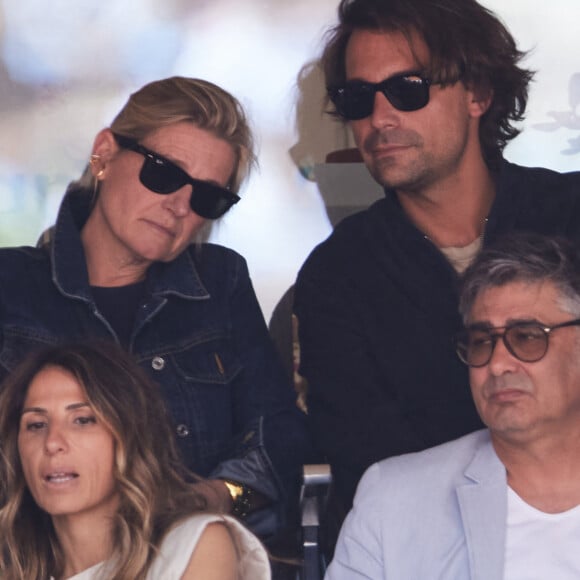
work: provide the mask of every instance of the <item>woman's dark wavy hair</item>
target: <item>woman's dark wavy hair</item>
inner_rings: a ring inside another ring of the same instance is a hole
[[[48,366],[58,367],[71,374],[79,384],[98,420],[110,430],[115,444],[114,476],[119,497],[119,507],[113,527],[113,553],[107,575],[111,580],[144,579],[164,536],[175,523],[194,512],[205,510],[206,502],[185,480],[178,457],[170,424],[158,388],[132,358],[113,343],[96,340],[49,347],[33,352],[4,381],[0,398],[0,577],[4,580],[43,580],[50,577],[62,577],[65,560],[49,515],[37,506],[26,485],[18,449],[18,435],[22,411],[30,384],[36,375]]]
[[[359,29],[402,32],[412,42],[411,35],[416,31],[425,42],[430,52],[430,62],[425,64],[425,73],[432,81],[447,85],[460,80],[482,94],[492,91],[492,103],[480,121],[480,141],[487,166],[495,166],[500,160],[506,144],[521,132],[512,124],[523,119],[528,97],[528,86],[535,73],[517,65],[527,53],[519,51],[513,38],[501,21],[491,12],[473,0],[342,0],[338,8],[339,24],[327,32],[326,43],[321,60],[327,87],[339,85],[345,81],[345,56],[347,44],[353,31]]]

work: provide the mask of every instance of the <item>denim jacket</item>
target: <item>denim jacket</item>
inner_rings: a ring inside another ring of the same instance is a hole
[[[128,349],[160,387],[174,425],[178,447],[188,468],[205,477],[228,478],[244,483],[272,500],[269,508],[250,514],[246,523],[262,536],[272,533],[281,522],[288,490],[295,482],[308,445],[304,421],[294,402],[294,394],[279,364],[251,284],[245,260],[233,251],[213,244],[205,244],[200,247],[191,246],[170,263],[154,263],[148,270],[144,296],[139,306]],[[50,244],[39,248],[25,247],[0,250],[0,375],[6,375],[33,347],[86,337],[117,338],[113,329],[99,311],[91,295],[80,230],[89,213],[85,202],[72,188],[63,200]]]

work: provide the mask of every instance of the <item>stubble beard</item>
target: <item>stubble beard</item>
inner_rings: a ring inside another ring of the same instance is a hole
[[[424,190],[435,180],[433,173],[420,158],[403,164],[398,160],[392,157],[388,157],[372,161],[372,167],[369,167],[369,171],[376,181],[386,188],[395,190],[400,193],[411,195],[417,195]]]
[[[462,164],[467,146],[468,134],[464,134],[462,139],[451,140],[448,145],[441,150],[432,151],[425,148],[425,142],[421,134],[413,131],[398,129],[390,129],[386,131],[376,131],[370,134],[363,143],[362,152],[368,169],[375,180],[385,188],[394,189],[398,193],[418,196],[426,192],[432,186],[445,180],[456,173]],[[406,150],[394,151],[392,155],[380,155],[381,147],[398,146],[405,146]]]
[[[376,181],[385,188],[410,193],[418,192],[425,188],[431,181],[433,177],[423,151],[423,140],[420,135],[414,132],[395,129],[383,132],[373,132],[364,142],[362,150],[368,170]],[[392,155],[380,154],[380,148],[390,146],[400,146],[406,149],[399,151],[394,151]]]

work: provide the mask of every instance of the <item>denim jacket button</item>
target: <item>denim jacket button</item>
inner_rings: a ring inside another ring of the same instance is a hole
[[[165,359],[159,356],[155,356],[152,360],[152,361],[151,365],[154,370],[159,371],[163,369],[165,365]]]
[[[190,432],[188,426],[184,424],[181,424],[176,427],[176,432],[179,437],[183,438],[188,436]]]

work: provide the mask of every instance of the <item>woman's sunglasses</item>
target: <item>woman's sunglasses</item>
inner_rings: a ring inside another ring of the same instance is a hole
[[[172,162],[139,144],[135,139],[113,133],[115,139],[120,147],[136,152],[144,156],[144,162],[139,174],[140,182],[147,188],[155,193],[164,195],[173,193],[189,183],[193,187],[190,199],[190,207],[195,213],[204,218],[215,219],[225,214],[241,198],[228,189],[208,182],[190,177],[185,171]]]
[[[376,93],[381,92],[397,110],[408,112],[418,110],[426,106],[429,101],[429,93],[430,81],[417,73],[397,74],[378,83],[373,83],[355,80],[346,82],[342,85],[328,88],[328,94],[336,109],[337,114],[347,120],[359,120],[367,117],[373,114]]]

